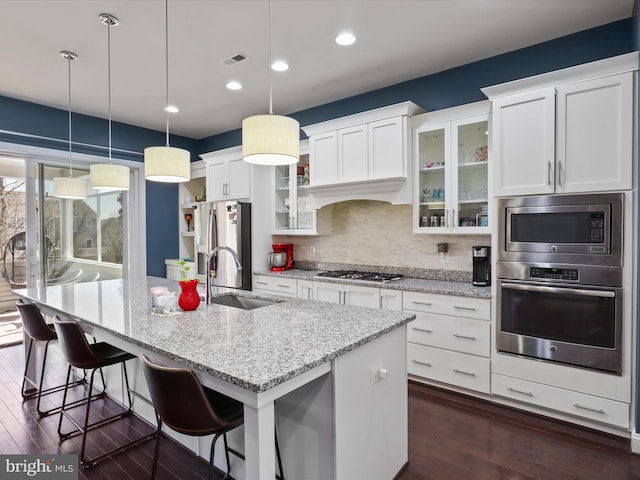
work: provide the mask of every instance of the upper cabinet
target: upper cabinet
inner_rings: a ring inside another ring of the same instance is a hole
[[[494,160],[493,193],[497,196],[624,190],[632,187],[634,104],[634,70],[638,69],[637,54],[628,54],[499,86],[482,89],[492,100],[492,156]]]
[[[243,200],[250,199],[251,195],[251,175],[252,177],[251,165],[246,162],[242,159],[242,151],[241,147],[234,147],[200,155],[206,162],[207,193],[207,201],[211,202],[233,200]]]
[[[490,233],[488,190],[488,124],[490,103],[486,101],[459,107],[427,113],[414,117],[416,170],[414,197],[414,233],[461,233],[484,234]]]
[[[329,206],[316,210],[313,200],[308,191],[309,154],[307,141],[302,141],[300,149],[300,158],[297,164],[277,166],[272,168],[273,176],[274,194],[273,213],[274,223],[272,229],[272,234],[291,235],[317,235],[330,233],[332,229],[332,210]]]
[[[410,102],[403,103],[304,127],[302,128],[309,137],[309,189],[317,207],[338,201],[354,199],[370,199],[388,201],[392,203],[411,203],[411,176],[410,161],[412,150],[410,116],[423,111],[420,107]]]

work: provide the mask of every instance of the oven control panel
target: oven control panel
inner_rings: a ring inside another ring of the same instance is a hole
[[[530,278],[535,278],[555,280],[574,281],[578,281],[579,277],[579,273],[578,269],[552,268],[534,267],[530,267],[529,272]]]

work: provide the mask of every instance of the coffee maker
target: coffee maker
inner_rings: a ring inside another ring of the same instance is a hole
[[[472,257],[473,263],[472,284],[475,286],[491,286],[491,265],[490,252],[491,248],[488,246],[472,246]]]
[[[268,259],[271,271],[281,271],[288,270],[293,268],[293,244],[289,243],[274,243],[272,246],[273,252],[269,254]]]

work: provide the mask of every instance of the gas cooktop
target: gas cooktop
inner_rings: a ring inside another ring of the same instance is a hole
[[[347,270],[337,270],[335,271],[327,271],[319,273],[318,276],[323,277],[332,278],[347,279],[369,281],[380,282],[385,283],[391,281],[399,280],[403,278],[403,275],[397,274],[391,274],[375,272],[366,272]]]

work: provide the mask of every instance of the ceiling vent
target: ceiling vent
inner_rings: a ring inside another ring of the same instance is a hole
[[[230,66],[243,61],[247,59],[247,58],[244,54],[238,53],[232,56],[225,59],[220,62],[224,64]]]

